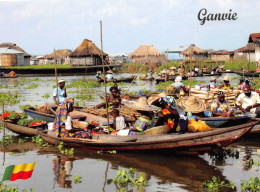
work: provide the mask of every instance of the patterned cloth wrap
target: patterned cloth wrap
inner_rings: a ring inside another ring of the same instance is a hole
[[[143,134],[143,132],[147,129],[151,128],[153,125],[153,121],[142,117],[139,117],[136,121],[134,125],[134,127],[139,131],[131,131],[130,130],[129,135],[134,136],[134,135]]]
[[[109,96],[107,100],[108,102],[108,108],[111,109],[118,108],[121,102],[121,100],[120,96],[117,96],[115,100],[111,100],[111,99]]]
[[[231,108],[228,103],[227,100],[223,100],[225,101],[222,103],[218,101],[218,99],[217,99],[215,100],[214,100],[211,106],[211,111],[217,113],[222,113],[224,112],[229,113],[231,109]]]
[[[176,101],[174,97],[172,96],[164,96],[166,97],[162,97],[159,99],[159,103],[161,104],[165,103],[173,109],[176,109]]]
[[[172,128],[173,130],[174,124],[174,120],[170,117],[172,116],[171,112],[167,109],[162,109],[161,111],[165,117],[166,119],[167,117],[166,122],[168,122],[164,124],[168,126],[168,130],[169,132]],[[165,103],[173,109],[176,109],[176,101],[174,97],[170,96],[164,96],[166,97],[162,97],[159,99],[159,103],[161,104]]]
[[[172,95],[175,94],[176,90],[176,87],[174,85],[170,85],[172,86],[166,87],[163,91],[164,93],[168,95]]]
[[[69,97],[67,98],[66,98],[59,108],[53,125],[52,130],[56,132],[56,135],[59,135],[59,129],[61,129],[60,133],[60,137],[69,138],[91,138],[91,133],[87,129],[83,131],[79,131],[70,133],[65,127],[65,121],[67,120],[68,112],[69,107],[73,105],[74,103],[74,98]]]

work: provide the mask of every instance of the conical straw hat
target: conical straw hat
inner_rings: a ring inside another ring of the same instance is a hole
[[[107,73],[114,73],[110,70],[108,70]]]
[[[145,111],[157,111],[158,109],[158,107],[151,105],[149,105],[146,98],[144,97],[140,97],[136,103],[125,104],[127,107],[132,108],[136,110]]]
[[[186,96],[181,98],[177,101],[177,105],[180,105],[178,106],[183,107],[186,112],[191,111],[193,113],[198,113],[202,112],[206,110],[206,105],[203,101],[198,98],[194,96],[189,96],[191,97]]]
[[[147,99],[148,104],[151,105],[155,102],[157,101],[162,97],[164,97],[168,95],[164,92],[161,93],[156,96],[152,96]]]
[[[219,68],[221,69],[225,67],[225,65],[220,65]]]

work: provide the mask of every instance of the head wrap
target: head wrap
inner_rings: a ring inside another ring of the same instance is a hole
[[[174,109],[176,109],[176,101],[174,97],[170,96],[163,96],[165,97],[161,97],[159,100],[159,103],[162,104],[166,103],[167,105]]]

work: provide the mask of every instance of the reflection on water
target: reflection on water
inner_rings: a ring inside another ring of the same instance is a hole
[[[132,153],[100,154],[95,151],[84,151],[76,149],[72,159],[60,154],[58,150],[54,145],[46,148],[40,148],[28,140],[20,145],[17,141],[13,144],[5,147],[0,146],[0,158],[3,162],[0,167],[0,175],[2,175],[6,166],[11,165],[18,165],[24,163],[29,163],[36,161],[35,169],[32,178],[24,181],[20,180],[13,182],[6,181],[6,185],[17,186],[21,189],[26,189],[33,188],[37,191],[103,191],[111,192],[123,190],[118,186],[106,183],[107,179],[114,179],[117,173],[117,170],[135,168],[137,175],[142,174],[148,181],[148,186],[141,189],[134,186],[128,186],[127,191],[144,191],[148,192],[159,191],[203,191],[202,183],[206,180],[211,180],[212,176],[218,177],[222,180],[234,181],[237,191],[240,191],[240,183],[247,180],[251,177],[259,176],[258,168],[255,166],[249,168],[248,161],[251,157],[255,160],[259,159],[260,148],[259,135],[244,138],[238,142],[232,145],[235,149],[239,151],[239,155],[238,159],[228,156],[220,162],[217,162],[207,154],[198,157],[184,156],[178,156]],[[15,87],[12,91],[19,91],[23,96],[20,105],[31,104],[35,104],[40,105],[46,102],[52,102],[52,98],[42,98],[42,95],[47,93],[51,95],[53,90],[52,86],[55,85],[54,78],[48,77],[39,77],[40,81],[33,81],[40,86],[35,89],[23,89],[27,85]],[[154,82],[146,82],[138,80],[130,89],[130,91],[136,91],[143,88],[155,90],[155,86]],[[6,85],[19,85],[18,79],[7,79],[0,82]],[[96,95],[93,101],[85,102],[87,106],[95,105],[102,100]],[[82,177],[82,183],[75,184],[73,180],[76,175]],[[69,83],[78,79],[80,77],[63,77]],[[103,92],[103,87],[93,89],[95,93]],[[16,110],[20,110],[18,106],[9,106],[9,109]],[[210,77],[202,77],[197,79],[209,81]],[[121,88],[127,89],[130,84],[127,84]],[[95,79],[95,75],[86,77]],[[228,74],[233,78],[236,74]],[[70,93],[70,96],[75,96],[75,93]],[[221,76],[217,78],[221,81]],[[3,89],[0,91],[9,91]],[[71,88],[70,91],[76,90]],[[125,77],[125,74],[120,75]]]
[[[74,159],[69,159],[71,158],[58,156],[53,160],[53,169],[55,177],[54,178],[54,183],[60,184],[59,185],[60,187],[65,188],[71,188],[71,184],[72,182],[70,178],[69,180],[71,170],[73,167],[73,163]],[[53,188],[55,189],[55,185]]]

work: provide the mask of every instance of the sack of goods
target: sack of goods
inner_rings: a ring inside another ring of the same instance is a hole
[[[197,121],[193,118],[191,118],[190,120],[189,118],[188,127],[188,131],[191,132],[201,132],[212,131],[213,129],[206,124],[205,121],[200,121],[202,120]]]

